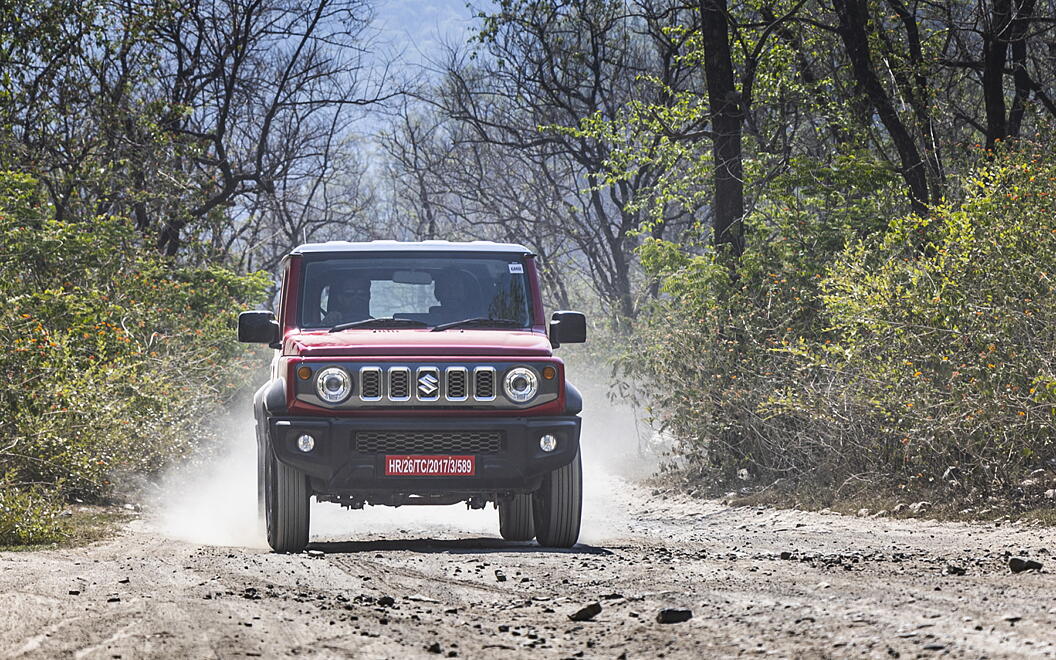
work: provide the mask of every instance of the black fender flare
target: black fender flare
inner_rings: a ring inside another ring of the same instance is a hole
[[[263,399],[265,409],[270,415],[280,414],[284,414],[288,412],[286,396],[285,380],[280,378],[274,380],[269,383]]]
[[[270,416],[284,414],[288,412],[286,400],[285,381],[280,378],[268,382],[256,391],[254,395],[254,415],[257,419],[257,423],[266,427],[266,418]]]
[[[583,403],[582,395],[578,389],[567,380],[565,383],[565,414],[572,415],[577,415],[582,411]]]

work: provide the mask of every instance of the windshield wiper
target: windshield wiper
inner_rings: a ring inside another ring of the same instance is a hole
[[[521,322],[509,319],[498,319],[483,317],[474,317],[437,325],[432,328],[431,332],[443,331],[452,328],[470,326],[516,327],[519,328],[524,326]]]
[[[373,318],[352,322],[337,324],[328,331],[332,333],[359,327],[427,327],[430,325],[423,321],[412,319],[401,319],[390,317],[384,317],[380,318]]]

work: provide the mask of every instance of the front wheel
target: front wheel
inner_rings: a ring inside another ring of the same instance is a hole
[[[267,476],[268,473],[266,464],[268,449],[266,443],[258,438],[256,456],[256,492],[257,496],[256,519],[256,524],[258,535],[266,536],[267,532],[266,488]]]
[[[536,536],[533,518],[532,494],[515,494],[506,499],[499,501],[498,506],[500,534],[506,541],[529,541]]]
[[[306,474],[277,460],[268,442],[264,445],[264,493],[266,526],[268,544],[275,552],[300,552],[307,546],[309,537],[309,500],[310,496]]]
[[[571,463],[555,470],[545,477],[541,486],[532,496],[532,504],[536,537],[541,546],[568,548],[573,546],[577,542],[580,530],[582,507],[582,468],[579,452]]]

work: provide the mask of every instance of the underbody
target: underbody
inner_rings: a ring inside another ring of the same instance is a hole
[[[559,417],[526,417],[471,419],[444,417],[375,417],[359,418],[271,417],[266,420],[276,459],[307,474],[316,499],[337,502],[357,508],[365,503],[389,505],[475,503],[495,502],[511,494],[535,492],[546,474],[571,462],[579,451],[580,417],[574,415]],[[446,476],[407,476],[387,474],[386,459],[392,456],[454,456],[474,458],[472,474],[453,474]],[[296,439],[306,432],[316,437],[317,446],[309,455],[297,449]],[[539,438],[549,434],[558,438],[557,448],[549,453],[539,447]]]

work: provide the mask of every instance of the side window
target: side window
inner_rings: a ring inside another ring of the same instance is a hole
[[[290,266],[288,260],[282,270],[282,276],[276,310],[276,316],[281,327],[285,325],[285,320],[287,317],[286,305],[289,298],[289,288]]]

